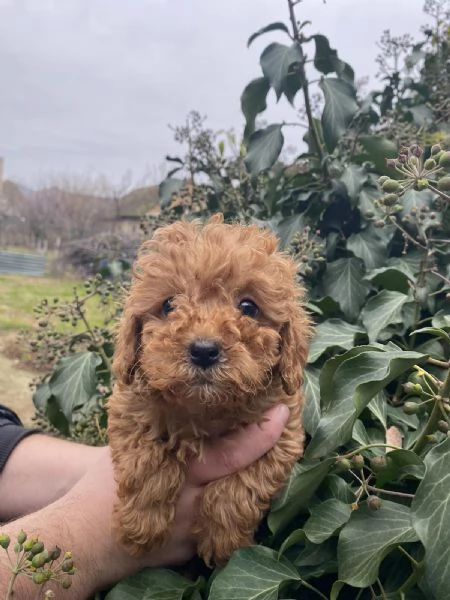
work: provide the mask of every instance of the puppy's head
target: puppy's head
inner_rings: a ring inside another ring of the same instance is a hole
[[[117,341],[114,363],[115,375],[122,384],[131,385],[136,377],[148,390],[159,391],[164,400],[194,413],[213,406],[238,413],[243,404],[257,406],[258,400],[272,386],[282,386],[286,394],[293,395],[301,384],[310,330],[308,318],[301,305],[303,291],[295,282],[296,266],[288,256],[277,251],[277,239],[270,233],[255,226],[226,225],[220,216],[215,216],[204,225],[199,222],[178,222],[158,230],[153,239],[144,243],[135,266],[135,276],[125,307]]]

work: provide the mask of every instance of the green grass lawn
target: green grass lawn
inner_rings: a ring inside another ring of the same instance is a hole
[[[68,278],[38,277],[28,277],[12,275],[0,275],[0,332],[10,332],[33,329],[35,325],[33,309],[44,297],[50,300],[57,296],[62,301],[70,301],[73,297],[73,289],[75,285],[82,293],[83,281]],[[94,302],[90,302],[87,311],[91,325],[100,325],[103,321],[102,313],[99,307],[95,306]]]

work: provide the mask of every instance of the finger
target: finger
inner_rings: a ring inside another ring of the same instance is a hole
[[[283,404],[279,404],[269,410],[262,421],[248,426],[215,442],[207,447],[203,459],[192,462],[187,481],[194,484],[203,485],[209,482],[231,474],[246,467],[269,451],[280,438],[289,416],[289,408]]]

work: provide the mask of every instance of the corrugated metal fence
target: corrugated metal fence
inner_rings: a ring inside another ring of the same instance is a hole
[[[46,259],[44,255],[30,254],[12,252],[0,251],[0,274],[16,274],[30,276],[41,276],[44,274],[45,270]]]

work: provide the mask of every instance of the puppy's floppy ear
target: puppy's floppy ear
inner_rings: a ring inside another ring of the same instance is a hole
[[[281,340],[281,353],[279,365],[279,370],[282,383],[283,389],[288,395],[292,395],[296,393],[300,387],[303,381],[303,371],[306,364],[308,353],[308,344],[311,333],[310,321],[306,313],[299,307],[294,308],[291,312],[289,320],[282,327],[280,332]]]
[[[115,377],[122,383],[128,384],[132,383],[139,359],[139,351],[141,342],[142,324],[142,320],[131,312],[125,308],[125,310],[117,332],[113,363],[113,369]]]

